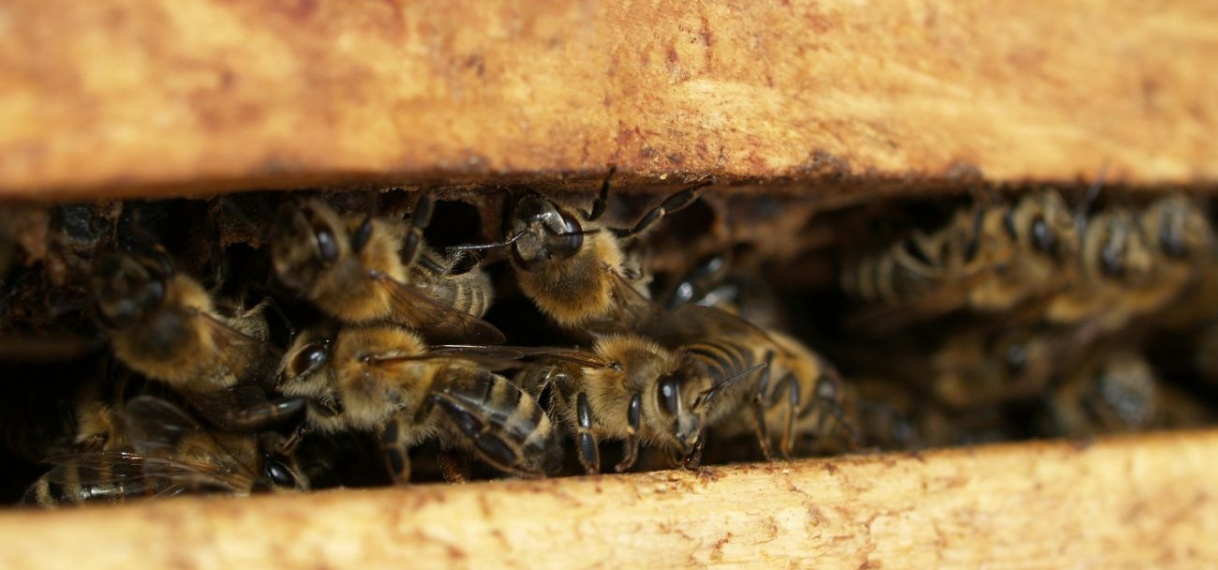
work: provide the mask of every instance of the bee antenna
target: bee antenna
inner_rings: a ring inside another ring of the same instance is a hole
[[[483,244],[470,244],[446,247],[445,250],[448,253],[455,253],[473,251],[480,251],[489,249],[493,249],[510,246],[529,233],[526,231],[521,231],[506,240],[498,242],[494,242]]]
[[[1085,225],[1085,217],[1098,196],[1104,184],[1107,171],[1110,163],[1108,159],[1105,159],[1101,166],[1095,179],[1088,189],[1082,200],[1077,207],[1075,215],[1076,223],[1080,229]]]
[[[744,378],[767,367],[768,362],[763,362],[742,371],[722,382],[698,394],[695,405],[704,405],[710,402],[713,397],[718,394],[720,389],[730,386]]]

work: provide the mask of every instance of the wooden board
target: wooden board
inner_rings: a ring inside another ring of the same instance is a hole
[[[1107,161],[1110,179],[1142,184],[1192,184],[1218,180],[1218,25],[1218,1],[1077,0],[1066,4],[1017,0],[718,2],[456,1],[228,0],[7,0],[0,10],[0,196],[81,196],[440,179],[494,181],[499,174],[518,179],[552,178],[555,172],[598,172],[614,162],[626,177],[716,173],[724,180],[751,179],[831,182],[848,173],[874,179],[934,179],[981,173],[997,180],[1091,178]]]
[[[507,567],[511,568],[682,567],[913,567],[1161,568],[1211,566],[1218,562],[1218,510],[1212,503],[1218,495],[1218,431],[1107,440],[1089,447],[1041,443],[934,452],[922,456],[882,455],[618,476],[485,483],[237,499],[175,499],[148,505],[48,513],[0,513],[0,567],[13,570],[28,568],[382,568]]]

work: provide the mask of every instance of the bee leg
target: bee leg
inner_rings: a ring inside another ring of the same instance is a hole
[[[822,374],[817,380],[816,399],[824,405],[829,414],[841,429],[844,437],[852,452],[862,448],[862,440],[856,428],[846,416],[839,396],[842,392],[841,385],[841,378],[836,374]],[[823,433],[827,430],[821,429],[819,433]]]
[[[464,483],[469,481],[470,477],[470,466],[465,456],[457,454],[450,450],[441,450],[438,457],[439,464],[444,480],[450,483]]]
[[[603,182],[597,197],[593,202],[591,210],[583,215],[585,220],[590,222],[598,219],[605,213],[608,198],[608,194],[610,187],[610,181],[616,170],[616,166],[611,166]]]
[[[527,467],[525,457],[520,445],[505,434],[501,425],[485,421],[461,401],[447,394],[440,393],[432,396],[433,401],[437,406],[456,426],[462,435],[469,439],[475,450],[483,460],[504,471],[520,473],[526,475],[542,475]]]
[[[700,464],[703,452],[705,441],[703,438],[690,453],[681,458],[680,464],[684,469],[691,470],[697,469]]]
[[[765,412],[767,407],[764,396],[767,391],[771,378],[772,361],[775,355],[773,350],[766,353],[766,366],[762,370],[757,390],[753,403],[758,441],[763,458],[767,461],[772,460],[771,441]]]
[[[429,196],[424,195],[417,201],[408,231],[405,237],[401,256],[404,266],[412,266],[417,260],[422,249],[424,229],[430,224],[434,209],[434,203]]]
[[[631,229],[617,229],[613,230],[614,235],[621,239],[633,237],[643,232],[664,217],[687,207],[697,199],[699,190],[704,187],[713,184],[713,181],[706,181],[685,189],[670,196],[658,206],[647,213]]]
[[[600,472],[600,462],[598,442],[593,432],[592,417],[586,394],[581,392],[576,395],[576,408],[577,426],[576,435],[579,460],[588,474],[596,474]]]
[[[641,415],[641,395],[638,393],[634,393],[629,403],[627,417],[629,429],[629,434],[625,442],[625,455],[621,461],[615,467],[616,472],[624,472],[634,465],[638,458],[640,439],[638,435],[640,429]]]
[[[382,430],[379,437],[379,442],[386,465],[391,478],[395,484],[405,484],[409,482],[411,470],[411,462],[408,451],[412,443],[412,438],[405,434],[403,428],[403,422],[396,418],[392,418]]]
[[[780,453],[785,460],[790,457],[794,441],[794,428],[797,412],[800,408],[801,402],[801,393],[799,384],[796,378],[792,374],[783,378],[787,385],[788,391],[788,407],[786,423],[780,445]]]
[[[300,397],[285,397],[255,406],[235,409],[231,408],[217,410],[218,417],[211,418],[220,428],[231,431],[252,431],[265,426],[283,421],[296,415],[303,413],[307,405],[307,399]]]

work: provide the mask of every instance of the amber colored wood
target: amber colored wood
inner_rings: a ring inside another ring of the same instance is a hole
[[[0,196],[76,196],[387,181],[552,177],[554,172],[598,172],[615,162],[625,177],[716,173],[724,179],[838,180],[843,174],[904,180],[977,174],[1000,180],[1091,178],[1107,161],[1110,178],[1140,184],[1218,181],[1218,3],[1213,0],[932,1],[644,2],[427,0],[356,2],[341,0],[89,0],[8,0],[0,7]]]
[[[0,567],[13,570],[27,568],[381,568],[506,567],[510,568],[675,567],[911,567],[1162,568],[1218,565],[1218,510],[1213,503],[1218,494],[1218,431],[1107,440],[1088,447],[1059,443],[1037,443],[904,455],[881,455],[620,476],[484,483],[238,499],[167,499],[151,504],[75,511],[0,513]]]

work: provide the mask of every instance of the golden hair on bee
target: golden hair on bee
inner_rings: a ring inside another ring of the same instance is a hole
[[[711,182],[696,184],[668,197],[658,206],[648,212],[631,228],[618,229],[607,226],[601,219],[606,210],[610,179],[607,175],[590,211],[582,212],[534,192],[524,193],[513,202],[508,216],[507,235],[503,242],[454,248],[459,251],[507,247],[520,290],[534,302],[540,311],[560,326],[569,329],[596,329],[600,332],[617,332],[627,329],[636,318],[639,304],[649,298],[646,277],[624,251],[624,243],[645,233],[666,216],[684,208],[696,200],[698,190]]]
[[[471,453],[500,470],[525,475],[541,475],[548,467],[554,429],[540,405],[511,382],[478,364],[478,348],[464,348],[453,354],[434,354],[419,333],[396,326],[382,324],[303,333],[294,343],[281,368],[280,392],[308,400],[307,425],[322,432],[359,431],[377,433],[389,473],[400,483],[410,480],[409,449],[427,440],[437,440],[442,448],[457,448]]]
[[[491,304],[492,293],[489,279],[477,266],[465,273],[453,273],[455,260],[439,256],[423,242],[422,233],[431,216],[432,201],[424,197],[419,201],[410,225],[370,216],[342,216],[319,199],[284,204],[274,231],[271,250],[273,265],[280,281],[331,316],[349,324],[389,322],[418,329],[434,340],[492,343],[504,342],[503,333],[479,318]]]

